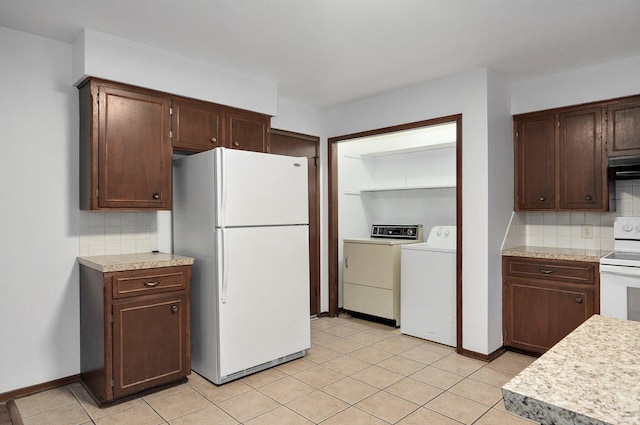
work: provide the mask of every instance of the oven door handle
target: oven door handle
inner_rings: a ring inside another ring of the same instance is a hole
[[[636,277],[640,277],[640,267],[617,266],[609,265],[600,265],[600,274],[605,273],[621,275],[628,276]]]

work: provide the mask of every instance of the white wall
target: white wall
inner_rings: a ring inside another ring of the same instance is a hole
[[[0,103],[3,152],[0,156],[0,233],[1,237],[0,252],[3,277],[0,286],[0,330],[0,393],[61,378],[79,373],[79,297],[77,256],[79,243],[78,232],[78,94],[71,82],[71,68],[72,50],[70,45],[0,27]]]
[[[640,94],[640,56],[593,66],[570,72],[562,73],[516,83],[512,87],[512,114],[518,114],[533,111],[603,100],[631,95]]]
[[[199,61],[176,54],[89,29],[84,29],[75,40],[73,47],[73,82],[77,84],[87,76],[98,77],[194,98],[272,115],[277,113],[277,83],[234,72]]]
[[[493,241],[489,239],[488,230],[502,227],[501,238],[505,233],[507,222],[502,223],[502,214],[489,215],[489,200],[495,197],[491,192],[493,188],[489,186],[489,154],[487,93],[489,78],[487,69],[471,72],[341,105],[327,109],[327,136],[334,137],[389,126],[462,113],[463,184],[463,253],[463,298],[467,299],[463,307],[463,348],[486,355],[502,345],[487,335],[499,335],[501,327],[493,318],[497,312],[489,312],[489,305],[485,302],[489,295],[489,251],[499,253],[500,244],[493,248]],[[507,171],[506,179],[510,178]]]
[[[511,83],[493,71],[488,71],[488,130],[489,144],[488,183],[490,189],[488,193],[488,210],[490,219],[487,224],[488,232],[488,291],[487,295],[488,311],[488,329],[487,338],[489,347],[498,347],[502,345],[502,282],[501,249],[502,242],[511,217],[513,207],[514,167],[512,120],[510,112]]]

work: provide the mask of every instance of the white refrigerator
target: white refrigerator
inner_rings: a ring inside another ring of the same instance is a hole
[[[308,198],[307,159],[222,148],[212,150],[173,160],[173,234],[174,252],[195,257],[191,285],[191,330],[192,370],[218,385],[303,356],[310,345],[308,214]]]

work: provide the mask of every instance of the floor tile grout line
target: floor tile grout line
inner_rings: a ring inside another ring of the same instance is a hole
[[[60,408],[66,406],[74,404],[74,400],[66,403],[50,407],[44,410],[38,411],[29,415],[25,415],[22,411],[20,414],[23,420],[37,416],[42,414],[47,413]],[[69,385],[64,385],[64,386],[51,389],[51,390],[44,391],[33,395],[37,396],[38,394],[42,394],[48,391],[62,390],[65,389],[72,395],[75,401],[75,397],[72,391],[70,390]]]
[[[408,342],[412,337],[399,333],[397,329],[381,329],[377,328],[365,329],[358,323],[351,323],[346,319],[340,319],[329,326],[325,325],[313,329],[331,337],[331,341],[342,341],[362,347],[344,352],[332,349],[330,342],[324,340],[322,344],[317,341],[312,343],[315,348],[321,348],[333,353],[325,357],[321,356],[313,360],[308,359],[309,363],[303,368],[291,371],[279,370],[280,376],[261,385],[246,383],[250,391],[255,391],[271,400],[275,403],[274,407],[247,420],[247,422],[282,406],[297,415],[301,414],[291,408],[289,404],[303,397],[311,392],[318,391],[326,395],[341,401],[347,406],[341,412],[352,407],[382,420],[380,417],[357,406],[360,403],[383,392],[389,396],[393,396],[419,407],[417,407],[394,423],[399,422],[416,411],[423,408],[454,420],[452,417],[427,407],[432,401],[446,393],[477,403],[484,409],[484,413],[472,423],[478,422],[493,410],[505,412],[497,407],[502,403],[502,398],[490,405],[478,401],[466,395],[457,394],[450,390],[466,380],[477,382],[495,388],[500,388],[491,382],[473,377],[476,373],[482,370],[493,371],[506,375],[517,376],[517,360],[515,368],[509,361],[503,366],[494,367],[488,362],[467,373],[447,369],[445,364],[437,365],[435,364],[448,358],[455,359],[456,351],[444,352],[440,350],[432,350],[428,343],[418,341],[414,344],[398,351],[384,346],[384,342],[392,338],[400,338],[399,343],[406,337]],[[346,378],[353,379],[374,389],[373,393],[352,403],[327,392],[329,386]],[[423,403],[417,403],[401,395],[395,394],[389,390],[392,386],[406,379],[413,379],[420,383],[437,389],[438,393]],[[266,386],[276,383],[287,378],[291,378],[310,387],[310,392],[302,395],[297,395],[283,404],[264,391]],[[458,376],[460,380],[444,389],[435,386],[414,377],[418,373],[429,367]],[[326,368],[340,375],[336,380],[318,387],[302,380],[297,375],[311,368],[319,366]],[[360,372],[372,366],[376,366],[390,373],[397,374],[399,379],[380,388],[356,376]],[[240,393],[217,402],[211,400],[197,388],[207,384],[205,382],[192,386],[188,381],[186,387],[206,400],[207,406],[196,409],[172,419],[173,420],[205,409],[209,406],[215,406],[234,419],[240,421],[228,412],[220,407],[219,403],[245,393]],[[365,348],[370,348],[378,350],[388,356],[380,360],[364,359],[357,357],[354,353]],[[430,352],[440,358],[427,362],[419,361],[406,353],[417,348]],[[341,369],[337,363],[329,364],[338,359],[348,360],[356,360],[365,366],[360,370],[357,364],[354,369],[352,364]],[[69,386],[67,390],[71,392],[75,402],[79,403],[81,408],[87,415],[91,423],[97,423],[76,395]],[[392,364],[382,364],[391,359],[408,361],[406,370],[402,370],[400,364],[394,369]],[[168,425],[169,421],[144,398],[139,398]],[[331,329],[338,326],[350,327],[354,332],[346,330],[335,330],[336,334],[332,333]],[[357,339],[357,335],[366,334],[379,335],[367,341],[365,337]],[[524,357],[521,362],[522,366],[526,367],[527,361]],[[349,346],[342,345],[343,349],[349,350]],[[321,421],[326,421],[335,414]],[[417,365],[418,369],[412,370]]]
[[[95,424],[94,418],[91,416],[89,412],[85,407],[76,394],[71,388],[71,384],[67,386],[72,395],[80,406],[80,407],[85,413],[93,425],[94,424]],[[81,423],[85,425],[86,422]]]

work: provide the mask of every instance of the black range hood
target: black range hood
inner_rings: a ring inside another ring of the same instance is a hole
[[[609,158],[608,171],[609,179],[614,180],[636,179],[640,179],[640,155],[635,155],[633,156],[625,156]]]

